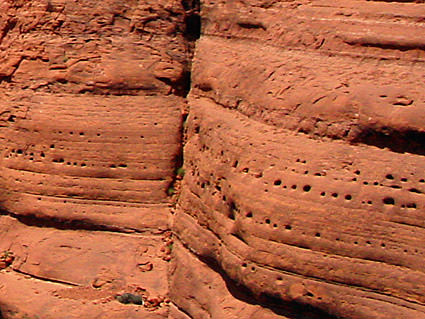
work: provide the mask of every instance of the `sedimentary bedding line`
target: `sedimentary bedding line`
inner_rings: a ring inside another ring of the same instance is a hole
[[[407,299],[400,297],[395,297],[389,294],[387,294],[368,288],[330,281],[324,279],[313,277],[308,277],[303,275],[269,267],[262,265],[256,263],[256,265],[264,269],[280,272],[284,274],[304,279],[337,286],[354,289],[359,291],[366,292],[374,295],[372,296],[364,295],[359,297],[378,301],[381,302],[392,303],[400,307],[403,307],[409,309],[417,310],[418,309],[408,304],[412,304],[424,307],[425,305],[421,303],[414,300]],[[213,261],[217,264],[216,267],[210,267],[209,263],[205,261],[206,259],[199,255],[194,251],[186,244],[182,241],[181,241],[179,236],[175,234],[175,235],[180,241],[186,249],[200,261],[205,264],[210,268],[218,272],[223,279],[224,280],[222,273],[230,279],[234,284],[235,282],[232,278],[228,276],[225,270],[220,266],[219,262],[215,260]],[[229,250],[229,252],[239,257],[239,255]]]
[[[64,285],[68,287],[77,287],[81,285],[79,285],[74,283],[68,282],[63,281],[39,276],[22,271],[18,269],[12,268],[14,272],[27,276],[31,277],[33,279],[39,280],[45,282],[51,283]]]
[[[283,46],[263,42],[265,43],[261,43],[263,46],[278,49],[283,52],[296,52],[318,56],[330,56],[343,57],[341,58],[348,57],[354,59],[368,59],[381,60],[382,58],[378,56],[367,54],[349,52],[330,50],[319,50],[313,49],[292,47],[288,48],[282,47]],[[209,33],[202,35],[205,37],[217,38],[223,40],[229,40],[244,42],[250,42],[251,47],[253,42],[257,43],[261,41],[258,39],[247,37],[232,35],[223,36],[216,34]],[[413,58],[401,60],[397,57],[385,57],[385,61],[395,61],[398,65],[404,62],[407,64],[411,65],[412,62],[416,62],[425,63],[425,59],[419,58]]]
[[[191,313],[189,313],[184,309],[179,306],[179,305],[172,301],[171,300],[171,304],[176,307],[179,311],[183,313],[190,318],[192,318],[194,317],[189,314]]]
[[[34,174],[45,175],[54,176],[67,177],[71,178],[78,177],[82,179],[95,180],[115,180],[119,181],[124,179],[123,178],[115,177],[99,177],[83,176],[75,174],[76,175],[67,175],[65,176],[59,173],[53,174],[55,173],[48,173],[36,171],[30,169],[20,168],[6,167],[6,169],[14,171],[19,171],[26,172]],[[152,182],[163,182],[167,180],[164,178],[149,178],[137,179],[129,177],[125,179],[127,180],[139,182],[143,181]]]
[[[202,257],[198,255],[194,252],[182,242],[184,246],[188,249],[189,253],[194,256],[197,260],[216,273],[222,278],[226,285],[230,285],[234,286],[236,291],[237,290],[244,298],[237,297],[232,294],[235,298],[243,301],[255,304],[268,309],[279,315],[283,315],[289,319],[294,319],[298,318],[299,311],[296,310],[301,310],[302,305],[298,304],[294,301],[290,302],[281,301],[281,306],[272,304],[267,302],[258,300],[252,295],[248,287],[242,285],[243,289],[232,279],[220,265],[216,260]],[[315,307],[311,307],[311,310],[317,314],[327,315],[329,319],[337,318],[321,309]],[[288,307],[294,308],[289,313]]]
[[[83,230],[97,232],[106,232],[126,235],[131,234],[138,234],[142,235],[148,233],[153,236],[157,236],[162,234],[168,230],[165,226],[164,229],[156,228],[146,228],[143,230],[131,228],[114,226],[93,223],[81,220],[73,220],[50,217],[46,217],[44,218],[33,215],[21,215],[9,212],[1,208],[0,212],[0,216],[8,216],[14,218],[24,225],[42,228],[51,228],[59,230],[69,230],[76,231]]]
[[[98,201],[100,205],[104,202],[111,203],[121,203],[127,205],[141,205],[141,209],[145,207],[145,205],[149,207],[149,206],[162,205],[167,206],[171,203],[167,201],[157,203],[153,202],[131,202],[133,201],[124,202],[113,200],[106,199],[103,199],[99,200],[92,200],[94,201]],[[62,196],[58,196],[44,195],[39,193],[23,192],[11,191],[10,193],[24,194],[33,196],[55,198],[63,200],[66,199],[70,201],[92,201],[91,199],[87,198],[72,197]],[[105,204],[105,206],[116,206],[118,205],[109,204]],[[137,206],[131,206],[129,207],[136,208],[140,208]]]
[[[296,273],[281,269],[279,269],[261,264],[255,263],[256,265],[264,269],[278,272],[300,278],[328,284],[355,289],[361,291],[372,293],[377,295],[404,301],[409,303],[413,303],[421,306],[425,306],[425,305],[417,301],[411,300],[406,299],[401,297],[394,297],[390,294],[387,294],[383,292],[369,288],[361,286],[350,285],[335,281],[327,280],[319,277],[307,276],[302,274]],[[223,246],[227,247],[218,234],[208,228],[202,227],[207,231],[214,235],[217,239],[217,240],[223,244]],[[196,252],[189,247],[178,235],[174,233],[174,234],[183,244],[187,249],[191,251],[194,255],[199,256]],[[227,248],[231,254],[236,256],[241,259],[243,259],[238,253],[231,250]],[[353,258],[344,256],[336,255],[341,257],[355,259]],[[370,298],[372,299],[381,300],[378,298]],[[409,308],[408,306],[403,305],[401,306]],[[186,214],[192,217],[193,218],[190,214]]]
[[[103,199],[100,200],[96,199],[83,198],[64,196],[47,195],[43,194],[26,192],[11,192],[13,193],[30,195],[31,196],[45,198],[51,198],[59,200],[63,200],[65,199],[71,202],[75,201],[76,202],[80,201],[82,202],[77,204],[85,205],[88,204],[90,205],[93,204],[105,206],[109,206],[131,208],[170,208],[171,206],[170,202],[149,203],[139,202],[132,202],[128,201],[126,202],[113,200]]]

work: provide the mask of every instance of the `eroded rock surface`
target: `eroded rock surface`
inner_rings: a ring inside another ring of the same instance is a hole
[[[0,318],[168,318],[174,319],[269,318],[384,318],[425,318],[424,229],[425,195],[424,132],[425,5],[423,1],[307,0],[190,1],[146,0],[117,1],[9,0],[0,3],[0,141],[2,149],[0,164]],[[173,185],[183,144],[185,175],[181,185]],[[139,304],[119,302],[124,294],[136,295]],[[169,195],[178,190],[179,199],[175,209]],[[183,118],[189,113],[182,140]],[[201,9],[202,35],[200,29],[198,13]]]
[[[424,229],[425,196],[424,153],[424,45],[423,41],[425,8],[423,3],[363,1],[253,1],[205,1],[202,7],[203,35],[198,42],[194,61],[185,157],[186,174],[174,224],[176,234],[191,255],[201,263],[220,270],[233,282],[250,290],[252,302],[262,303],[263,309],[273,309],[276,305],[309,306],[315,315],[324,318],[425,318]],[[171,296],[192,318],[221,317],[213,312],[214,292],[204,290],[194,293],[192,286],[185,295],[171,287]],[[282,310],[274,314],[275,318],[311,318]],[[182,274],[176,270],[172,284],[179,286]],[[237,308],[229,304],[223,308],[235,310],[229,317],[237,318]],[[176,260],[191,265],[176,251]]]
[[[167,272],[169,229],[168,221],[171,205],[168,191],[173,182],[176,168],[180,165],[181,149],[181,117],[186,91],[191,49],[186,29],[186,17],[190,8],[178,1],[18,1],[13,0],[0,3],[0,137],[2,146],[0,172],[2,217],[0,223],[0,251],[15,258],[2,264],[0,295],[0,307],[4,318],[163,318],[168,316],[168,293]],[[143,299],[145,305],[121,304],[115,297],[125,293],[135,293]]]

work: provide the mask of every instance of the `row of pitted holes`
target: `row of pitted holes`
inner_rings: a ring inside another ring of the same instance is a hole
[[[35,153],[33,152],[28,153],[21,149],[12,149],[10,155],[6,155],[6,159],[15,155],[21,155],[25,156],[30,155],[29,160],[32,161],[34,160]],[[77,166],[86,167],[89,165],[84,162],[79,164],[78,162],[73,162],[67,161],[66,162],[64,158],[53,158],[52,161],[54,163],[67,164],[65,165],[72,166],[70,165]],[[103,165],[104,167],[115,168],[127,168],[128,166],[127,164],[119,163],[120,164],[115,164]],[[39,154],[41,158],[45,158],[46,156],[45,152],[41,151]],[[51,143],[50,148],[50,149],[54,149],[56,145],[52,144]],[[96,164],[90,164],[93,168]]]
[[[236,205],[233,201],[227,202],[227,197],[223,194],[222,199],[229,207],[229,214],[226,216],[232,220],[236,220],[236,216],[235,212],[239,212],[239,209],[237,209]],[[274,229],[278,229],[279,225],[276,223],[272,223],[271,218],[266,218],[258,223],[263,224],[270,225]],[[294,230],[292,225],[286,224],[284,227],[285,231],[290,231]],[[384,198],[385,204],[391,205],[393,200],[392,198]],[[245,217],[250,219],[254,217],[252,212],[246,212]],[[198,183],[203,189],[206,185],[210,185],[210,182],[206,182]],[[320,239],[322,235],[320,232],[314,232],[314,237]],[[307,192],[311,190],[311,188],[308,184],[303,187],[303,190]],[[385,249],[387,246],[383,241],[377,246]],[[335,241],[339,242],[339,241],[348,243],[344,240],[339,237],[335,237]],[[366,240],[365,243],[368,246],[372,246],[373,244],[370,240]],[[360,243],[358,240],[351,242],[355,245],[359,245]],[[332,197],[338,197],[338,193],[332,193]],[[345,198],[347,200],[351,200],[350,195],[346,195]],[[403,253],[409,253],[408,249],[403,249]],[[417,253],[419,252],[416,248],[413,253]],[[303,230],[302,235],[307,235]],[[216,188],[220,191],[222,188]],[[281,185],[279,182],[277,184]]]
[[[299,188],[297,184],[287,185],[282,185],[282,180],[276,179],[273,183],[274,186],[282,186],[283,189],[290,189],[295,190]],[[392,206],[396,204],[395,198],[387,196],[382,199],[383,204]],[[416,203],[411,203],[400,204],[400,208],[416,209],[417,207]],[[307,185],[303,185],[301,189],[306,193],[310,192],[312,189],[311,185],[305,184]],[[351,201],[354,197],[350,194],[345,194],[343,198],[347,201]],[[422,192],[415,188],[411,188],[407,190],[417,194],[422,194]],[[333,192],[329,195],[335,199],[341,195],[337,192]],[[374,203],[370,200],[363,200],[362,204],[372,205]],[[388,174],[384,177],[388,180],[394,180],[394,177],[390,174]],[[308,163],[304,160],[297,159],[295,162],[305,164]],[[232,167],[237,168],[239,164],[237,160],[233,163]],[[246,167],[241,170],[244,173],[249,173],[249,168]],[[370,185],[377,186],[385,186],[375,181],[374,183]],[[321,197],[325,197],[327,194],[323,190],[320,194]],[[255,177],[259,178],[263,177],[261,173],[255,175]],[[360,171],[357,170],[353,172],[356,175],[360,175]],[[401,178],[400,181],[403,182],[409,181],[405,178]],[[425,183],[425,179],[420,179],[418,183]],[[363,185],[369,185],[369,182],[367,181],[363,181]],[[323,176],[320,172],[313,175],[316,176]],[[308,174],[309,172],[305,170],[304,174]],[[351,180],[357,181],[356,177]],[[394,184],[391,188],[396,188]],[[265,189],[265,192],[268,192],[268,189]],[[397,186],[398,189],[403,187]],[[294,169],[291,171],[295,171]]]
[[[10,154],[8,154],[4,157],[8,158],[13,156],[14,155],[28,155],[30,156],[29,160],[34,160],[34,156],[35,156],[34,152],[32,152],[28,154],[22,149],[16,149],[18,150],[13,149]],[[128,167],[124,164],[122,164],[114,165],[116,164],[112,164],[108,167],[114,168],[119,167],[123,167],[121,168]],[[53,162],[58,163],[62,163],[64,162],[63,158],[58,160],[53,160]],[[75,134],[81,136],[81,137],[85,136],[85,132],[80,132],[77,134],[76,132]],[[67,165],[71,165],[78,166],[78,163],[75,163],[67,162]],[[45,153],[44,152],[40,152],[40,157],[44,158],[45,157]],[[55,131],[52,133],[63,134],[63,131]],[[129,139],[127,138],[129,137],[126,136],[122,137],[117,137],[120,139]],[[75,131],[69,131],[69,135],[74,135],[74,132]],[[98,137],[102,136],[101,135],[100,133],[96,133],[97,138]],[[146,138],[145,137],[144,135],[140,135],[141,140],[142,139]],[[83,167],[87,166],[84,162],[83,164],[82,162],[81,167]],[[51,149],[55,148],[54,144],[50,145]],[[158,125],[157,121],[156,123],[155,121],[154,126]],[[87,140],[88,143],[92,142],[91,140]],[[33,131],[36,132],[40,132],[37,130]],[[95,166],[94,164],[91,166]],[[36,145],[31,145],[34,146]]]
[[[250,269],[250,271],[254,272],[256,271],[256,267],[253,265],[249,266],[247,262],[243,262],[241,265],[242,268],[245,269]],[[315,297],[314,294],[309,291],[308,291],[306,292],[305,292],[304,296],[312,298]],[[279,275],[276,278],[277,284],[281,284],[283,281],[283,277]],[[317,299],[318,300],[322,300],[322,297],[318,296]]]
[[[72,136],[74,135],[78,135],[82,137],[85,136],[85,132],[79,132],[77,133],[73,131],[69,131],[68,134]],[[62,134],[67,134],[62,131],[53,131],[53,133]],[[126,136],[119,136],[118,139],[127,139],[130,137]],[[100,133],[96,133],[96,137],[101,137],[101,135]],[[138,136],[142,139],[143,139],[146,137],[143,135]],[[156,122],[152,125],[156,126],[159,124]],[[89,143],[93,141],[89,140],[87,142]]]
[[[236,220],[236,213],[240,212],[236,205],[234,201],[227,202],[227,197],[223,194],[222,199],[229,207],[229,211],[227,217],[232,220]],[[264,224],[269,225],[274,229],[279,229],[279,225],[276,223],[272,223],[271,218],[266,218],[259,221],[254,221],[260,224]],[[293,231],[294,229],[291,224],[285,224],[284,227],[285,231]],[[248,212],[244,214],[247,219],[251,219],[254,218],[254,214],[252,212]],[[320,232],[314,232],[314,237],[320,239],[322,235]],[[364,243],[369,246],[372,246],[373,243],[368,240]],[[335,240],[336,241],[348,242],[343,240],[339,237],[336,237]],[[386,248],[386,244],[381,242],[380,247],[382,248]],[[353,244],[355,245],[359,245],[359,241],[354,241]],[[302,231],[301,234],[306,236],[306,232]],[[404,249],[404,253],[408,253],[408,249]],[[205,183],[202,183],[201,185],[202,189]],[[415,250],[415,253],[418,253],[418,250]],[[209,184],[211,183],[206,183]]]
[[[70,203],[75,202],[75,199],[70,200],[68,199],[63,199],[62,202],[65,203],[72,202]],[[44,199],[41,197],[37,197],[38,202],[39,201],[43,201]],[[127,208],[125,207],[129,207],[128,206],[124,204],[125,205],[120,205],[120,207]],[[84,214],[87,212],[84,210],[81,212]],[[56,200],[59,197],[55,197]]]
[[[279,225],[276,223],[272,223],[272,222],[270,218],[266,218],[264,219],[260,219],[262,220],[257,223],[269,225],[274,229],[278,229]],[[294,231],[294,227],[290,224],[285,224],[284,227],[285,231]],[[251,212],[247,212],[246,214],[245,212],[245,217],[249,219],[254,218],[254,214]],[[320,239],[322,235],[320,232],[314,232],[314,237],[318,239]],[[340,242],[348,242],[336,236],[335,241]],[[387,247],[385,243],[381,242],[377,247],[385,248]],[[366,240],[365,243],[368,246],[372,246],[373,244],[370,240]],[[361,243],[357,240],[352,242],[352,244],[357,245]],[[404,254],[410,252],[406,249],[403,250]],[[413,253],[417,253],[419,252],[416,248]],[[302,235],[306,235],[305,231],[301,232]],[[235,219],[232,215],[230,219]]]
[[[236,220],[236,216],[235,212],[240,212],[236,207],[236,205],[232,200],[229,204],[227,201],[227,197],[223,194],[222,199],[229,207],[229,214],[226,216],[232,220]],[[259,222],[261,224],[265,223],[265,224],[269,225],[275,229],[279,229],[279,225],[276,223],[272,223],[271,218],[267,218]],[[387,205],[394,205],[395,203],[394,199],[390,197],[385,197],[382,202]],[[294,229],[291,224],[285,224],[284,227],[285,231],[293,231]],[[309,192],[311,189],[311,185],[303,185],[303,192]],[[200,182],[196,183],[202,188],[205,188],[205,185],[210,185],[210,182]],[[386,243],[382,242],[376,246],[386,250],[387,246]],[[252,212],[245,213],[245,217],[249,219],[253,218],[254,216]],[[320,239],[322,235],[320,232],[314,232],[314,238]],[[334,241],[348,243],[348,241],[344,240],[337,236]],[[367,239],[364,243],[368,246],[372,246],[373,242]],[[276,180],[274,183],[275,186],[281,186],[281,180]],[[351,200],[352,196],[348,194],[344,196],[346,200]],[[236,160],[232,166],[232,167],[237,168],[239,163]],[[249,173],[249,168],[244,168],[241,172]],[[355,245],[360,245],[360,242],[358,240],[351,242]],[[337,193],[332,193],[331,196],[336,198],[340,195]],[[297,159],[296,162],[300,162],[304,164],[308,162]],[[258,178],[262,177],[262,173],[255,175]],[[296,185],[292,185],[291,188],[296,190],[297,186]],[[403,253],[409,253],[409,250],[403,249]],[[357,175],[360,175],[360,171],[353,172]],[[323,191],[320,196],[324,196],[327,194]],[[391,179],[390,175],[386,175],[387,179]],[[419,252],[416,248],[413,253],[417,253]],[[303,230],[302,235],[307,235]],[[204,145],[203,150],[208,149]],[[368,204],[372,204],[372,202],[368,200]],[[246,262],[242,265],[246,268]],[[402,181],[408,181],[403,178]],[[219,191],[222,189],[216,187]],[[194,171],[192,171],[192,175],[194,175]],[[256,269],[253,267],[253,271]],[[199,176],[199,172],[197,175]]]
[[[363,185],[377,186],[386,187],[390,187],[396,189],[403,189],[403,187],[398,185],[394,185],[388,186],[382,184],[377,181],[372,182],[366,181],[362,181]],[[383,203],[389,205],[394,205],[395,201],[393,198],[389,197],[383,199]],[[354,171],[355,176],[350,180],[357,183],[358,177],[361,173],[359,169]],[[422,194],[424,193],[416,188],[409,188],[408,191],[413,193]],[[291,172],[301,174],[301,173],[294,168],[284,167],[284,170],[291,170]],[[410,203],[412,204],[401,205],[402,208],[406,207],[409,208],[416,208],[414,203]],[[300,159],[296,159],[296,163],[302,164],[306,165],[308,161]],[[384,177],[388,180],[394,180],[393,174],[388,174]],[[303,187],[303,191],[309,192],[312,186],[307,185]],[[201,151],[207,151],[211,149],[207,146],[203,145],[201,147]],[[238,160],[234,160],[232,167],[237,168],[239,164]],[[312,174],[317,177],[321,177],[326,176],[318,171],[317,173]],[[242,173],[249,173],[249,167],[242,168]],[[405,183],[409,181],[406,177],[400,178],[400,182]],[[263,174],[261,172],[253,175],[257,178],[263,177]],[[352,200],[352,195],[348,194],[345,197],[346,200]],[[423,177],[417,181],[420,183],[425,183],[425,179]],[[336,193],[331,193],[332,197],[336,198],[340,195]],[[363,205],[366,203],[370,205],[373,203],[369,200],[370,201],[362,201]],[[305,175],[309,175],[310,173],[307,169],[302,172]],[[199,133],[200,127],[195,127],[195,133]],[[298,185],[291,185],[291,189],[296,189]],[[222,158],[224,155],[224,151],[219,151]],[[322,191],[321,196],[327,195]],[[268,192],[267,188],[264,192]],[[339,180],[336,177],[335,180]],[[252,146],[252,143],[249,144]],[[282,186],[285,188],[285,185]]]

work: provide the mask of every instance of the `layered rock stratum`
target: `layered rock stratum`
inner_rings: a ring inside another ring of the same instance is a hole
[[[0,307],[3,318],[168,318],[172,319],[235,318],[425,318],[424,230],[425,196],[425,50],[425,5],[423,1],[304,0],[296,1],[110,1],[8,1],[0,5],[1,177],[0,262]],[[119,303],[124,292],[142,297],[144,305]]]

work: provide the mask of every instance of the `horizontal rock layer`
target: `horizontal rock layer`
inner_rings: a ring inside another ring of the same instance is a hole
[[[186,173],[174,223],[175,232],[185,247],[232,282],[248,289],[256,301],[269,300],[262,307],[309,306],[318,317],[363,318],[425,318],[423,257],[425,197],[423,114],[424,47],[422,43],[424,3],[410,3],[367,1],[270,1],[243,1],[205,1],[202,7],[203,35],[198,42],[194,60],[185,156]],[[179,307],[193,318],[203,318],[202,311],[190,305],[198,302],[204,311],[215,317],[204,303],[204,292],[175,299]]]
[[[0,163],[1,210],[0,215],[0,317],[11,318],[95,318],[336,318],[425,318],[424,232],[425,192],[424,158],[424,89],[425,43],[423,39],[425,1],[278,1],[251,0],[243,1],[120,1],[6,0],[0,4],[0,134],[2,149]],[[145,305],[121,305],[116,297],[124,293],[138,294]],[[185,176],[181,185],[175,182],[177,169],[181,166],[181,143],[185,143]],[[183,142],[181,138],[181,112],[188,112],[185,98],[190,85],[189,112]],[[169,195],[178,190],[180,199],[174,211]],[[202,33],[192,62],[192,52],[202,21]],[[173,244],[168,229],[170,216],[175,237]],[[201,22],[196,12],[201,6]]]
[[[96,97],[54,96],[36,95],[27,100],[11,102],[9,110],[14,114],[21,114],[1,130],[1,136],[4,147],[1,172],[2,184],[8,191],[2,194],[3,208],[16,214],[44,216],[66,219],[75,219],[114,225],[121,225],[131,228],[166,225],[168,199],[167,190],[172,181],[176,163],[180,149],[180,109],[182,104],[180,100],[172,97],[119,97],[111,96],[100,99]],[[148,214],[159,215],[154,218]]]
[[[313,137],[328,137],[392,148],[397,151],[405,151],[424,154],[422,143],[425,119],[422,112],[425,102],[425,95],[418,85],[423,82],[425,55],[425,43],[422,36],[425,31],[423,20],[425,9],[423,4],[387,3],[372,1],[340,1],[337,6],[333,1],[277,1],[267,5],[263,2],[254,0],[241,3],[227,1],[211,2],[206,1],[203,6],[203,27],[204,35],[199,43],[193,70],[193,93],[210,98],[227,108],[234,108],[252,118],[275,126],[303,132]]]
[[[175,171],[181,164],[181,112],[186,94],[191,51],[186,24],[189,7],[178,1],[82,1],[40,0],[29,1],[7,0],[0,3],[0,138],[1,148],[0,171],[1,204],[0,219],[0,317],[11,318],[166,318],[169,312],[167,273],[170,247],[168,218],[171,210],[170,190],[175,178]],[[122,293],[134,293],[143,299],[144,305],[123,305],[115,298]]]
[[[63,230],[27,226],[9,217],[3,216],[0,220],[0,251],[12,251],[15,257],[10,272],[0,271],[1,280],[0,289],[2,297],[0,303],[4,316],[12,318],[22,318],[26,315],[30,318],[56,318],[60,316],[66,318],[79,318],[83,316],[95,317],[104,315],[113,318],[139,318],[144,315],[153,318],[167,318],[167,308],[163,301],[168,291],[166,274],[167,262],[163,260],[164,254],[161,249],[162,236],[114,233],[101,231]],[[147,300],[154,298],[162,300],[162,304],[150,309],[145,307],[122,305],[115,298],[117,294],[131,292],[140,294]]]

